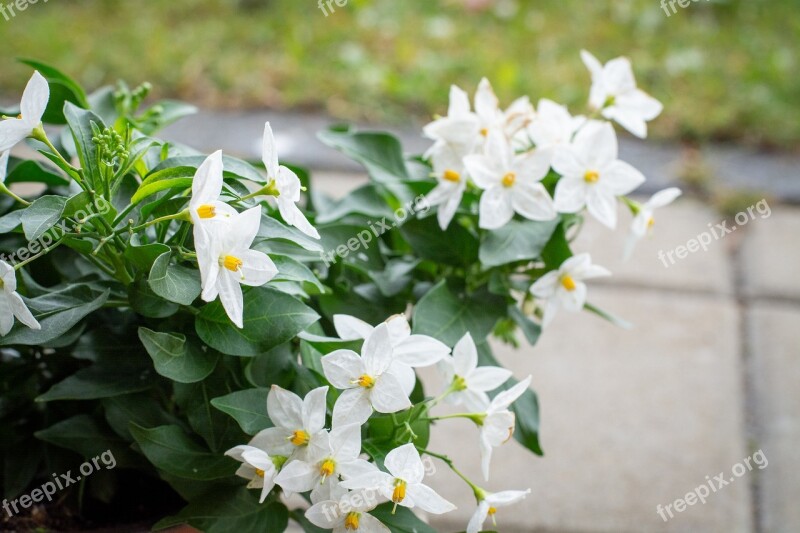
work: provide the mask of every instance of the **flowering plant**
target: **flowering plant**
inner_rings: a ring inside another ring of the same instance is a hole
[[[410,510],[449,513],[455,506],[427,484],[432,459],[454,470],[474,492],[477,505],[466,531],[476,532],[503,507],[527,496],[526,488],[489,492],[491,452],[512,437],[535,454],[540,454],[538,403],[528,377],[519,382],[493,357],[488,337],[516,344],[518,330],[531,345],[560,311],[586,310],[612,318],[588,302],[586,280],[610,274],[584,253],[573,255],[571,244],[585,213],[614,228],[619,197],[633,214],[630,248],[652,225],[652,211],[674,199],[679,191],[668,190],[642,206],[626,196],[645,180],[640,172],[618,159],[614,120],[636,135],[646,136],[646,122],[658,116],[662,106],[636,87],[629,62],[622,57],[603,65],[586,52],[582,54],[592,77],[590,116],[572,116],[565,107],[544,99],[535,107],[525,97],[502,109],[487,80],[480,81],[473,105],[463,89],[451,88],[449,112],[424,128],[433,145],[423,157],[405,157],[398,141],[389,134],[334,127],[319,138],[365,166],[371,181],[339,201],[315,191],[305,169],[280,164],[271,125],[264,125],[262,162],[249,162],[217,152],[209,155],[155,137],[160,128],[194,110],[172,100],[142,107],[150,86],[104,88],[87,96],[78,84],[56,69],[37,62],[18,109],[5,111],[0,126],[0,344],[3,489],[12,498],[60,465],[107,450],[115,453],[121,472],[85,480],[90,494],[112,502],[123,478],[134,473],[137,485],[154,492],[173,491],[189,505],[155,525],[157,529],[185,522],[205,531],[284,530],[290,517],[308,531],[433,531]],[[448,457],[428,448],[431,429],[459,416],[475,422],[475,450],[480,453],[483,480],[469,480]],[[415,370],[433,365],[439,369],[446,386],[428,395]],[[9,150],[24,142],[40,154],[33,160],[9,157]],[[10,190],[15,183],[37,183],[41,192],[31,196]],[[461,406],[461,413],[440,414],[441,403]],[[307,506],[290,503],[290,494],[305,495]],[[43,125],[65,125],[58,133]]]

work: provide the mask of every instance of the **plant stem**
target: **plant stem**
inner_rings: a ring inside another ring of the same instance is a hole
[[[428,449],[419,449],[419,452],[441,460],[457,475],[464,481],[465,481],[472,490],[479,501],[485,497],[485,491],[474,483],[456,467],[453,462],[448,456],[427,450]]]
[[[31,205],[31,203],[18,196],[9,189],[7,188],[5,184],[0,182],[0,193],[5,194],[26,207]]]

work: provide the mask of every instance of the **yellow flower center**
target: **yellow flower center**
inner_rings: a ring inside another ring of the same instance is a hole
[[[516,175],[514,172],[510,172],[506,174],[505,174],[502,179],[502,183],[505,187],[509,187],[513,186],[516,180]]]
[[[459,172],[452,170],[448,169],[444,171],[443,176],[444,180],[456,183],[460,182],[461,176]]]
[[[585,172],[584,178],[585,182],[590,183],[595,183],[599,180],[599,176],[600,177],[598,172],[593,170],[592,170]]]
[[[292,444],[296,446],[303,446],[308,444],[310,440],[310,435],[304,430],[296,430],[289,439]]]
[[[488,128],[482,128],[480,131],[480,135],[484,136],[484,137],[488,136],[489,131]]]
[[[209,204],[205,204],[197,207],[197,212],[198,216],[202,219],[210,219],[216,217],[216,209],[214,205]]]
[[[364,374],[357,379],[355,383],[359,386],[368,389],[372,388],[375,384],[375,379],[371,376]]]
[[[647,224],[648,228],[652,228],[654,226],[655,222],[655,221],[654,217],[650,216],[647,222]]]
[[[20,113],[17,118],[17,119],[21,120],[23,117],[24,116]]]
[[[262,478],[264,478],[265,474],[265,471],[260,469],[256,469],[255,471],[256,475]]]
[[[406,495],[406,491],[407,483],[400,479],[396,479],[394,484],[395,486],[392,497],[392,501],[395,505],[401,502],[405,499]]]
[[[330,457],[321,463],[319,471],[321,476],[323,477],[323,482],[328,477],[333,475],[336,466],[334,461]]]
[[[222,258],[222,266],[228,270],[234,272],[239,271],[244,264],[242,260],[234,256],[227,255]]]
[[[345,529],[348,530],[355,531],[359,529],[359,523],[360,513],[355,512],[351,512],[346,515],[345,519],[344,524]]]
[[[489,507],[488,511],[488,515],[491,516],[495,515],[497,511],[498,510],[494,507]]]
[[[564,288],[568,291],[574,291],[576,288],[576,281],[568,274],[566,274],[561,277],[561,283]]]

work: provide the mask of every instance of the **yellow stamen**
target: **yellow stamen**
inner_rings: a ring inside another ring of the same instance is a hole
[[[592,170],[585,172],[584,178],[585,182],[590,183],[596,183],[599,179],[599,173],[596,171]]]
[[[655,222],[655,221],[654,217],[651,216],[648,220],[647,224],[648,228],[652,228],[654,226]]]
[[[197,212],[198,216],[202,219],[210,219],[216,217],[216,209],[214,205],[208,204],[204,204],[197,208]]]
[[[296,446],[303,446],[308,444],[310,440],[310,435],[306,431],[302,430],[296,430],[289,439],[292,444]]]
[[[329,477],[334,474],[335,468],[335,463],[332,459],[328,458],[321,463],[319,471],[323,479],[321,480],[323,481]]]
[[[394,506],[392,514],[395,512],[397,505],[405,499],[406,495],[406,491],[407,483],[400,479],[396,479],[394,484],[395,486],[392,497],[392,502],[394,502]]]
[[[484,136],[484,137],[488,136],[489,131],[488,128],[482,128],[480,131],[480,135]]]
[[[23,117],[24,116],[20,113],[17,118],[17,119],[21,120]]]
[[[452,170],[448,169],[444,171],[443,176],[444,180],[457,183],[461,181],[461,176],[459,172]]]
[[[346,530],[350,530],[355,531],[359,529],[359,523],[360,513],[355,512],[351,512],[346,515],[344,525]]]
[[[368,389],[372,388],[375,384],[375,379],[370,376],[365,374],[359,377],[355,383],[359,386]]]
[[[265,471],[260,469],[256,469],[256,475],[257,475],[262,478],[264,478],[265,475]]]
[[[239,271],[243,264],[242,260],[234,256],[226,255],[222,260],[222,266],[228,270],[234,272]]]
[[[494,507],[489,507],[488,512],[488,516],[490,516],[493,524],[496,528],[497,524],[495,516],[497,509]]]
[[[502,179],[502,183],[505,187],[509,187],[513,186],[516,180],[516,175],[514,172],[510,172],[506,174],[505,174]]]
[[[568,291],[574,291],[576,288],[576,284],[573,278],[570,275],[566,274],[561,277],[561,283],[564,288]]]

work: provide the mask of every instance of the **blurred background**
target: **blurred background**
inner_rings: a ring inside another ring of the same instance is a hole
[[[621,156],[647,174],[646,194],[670,185],[680,185],[688,194],[660,214],[653,237],[641,245],[632,261],[620,261],[628,217],[615,234],[590,223],[577,247],[614,272],[614,278],[590,286],[593,302],[634,322],[633,330],[623,331],[588,315],[560,315],[535,348],[496,347],[499,358],[520,377],[530,374],[541,401],[544,458],[534,457],[513,442],[495,454],[489,490],[533,488],[527,503],[497,513],[498,529],[505,532],[735,531],[750,532],[800,532],[800,451],[800,329],[800,247],[800,175],[800,21],[798,0],[699,0],[668,14],[658,0],[350,0],[325,15],[314,0],[177,0],[162,2],[42,0],[9,18],[0,17],[0,103],[17,101],[31,70],[14,60],[21,56],[51,63],[92,89],[124,78],[132,87],[146,80],[154,85],[153,98],[180,98],[200,107],[199,115],[171,127],[165,135],[207,151],[219,148],[239,156],[258,157],[264,120],[272,120],[283,159],[315,168],[315,186],[340,197],[367,180],[362,170],[316,142],[314,133],[333,121],[351,121],[396,131],[411,154],[425,150],[419,126],[446,110],[448,87],[453,82],[472,92],[483,75],[489,78],[504,105],[521,94],[564,102],[574,114],[585,112],[590,78],[578,55],[584,47],[603,61],[625,54],[631,58],[639,86],[665,103],[664,113],[650,125],[651,138],[644,143],[621,134]],[[762,200],[770,202],[770,215],[756,217],[735,233],[667,268],[657,257]],[[750,471],[708,499],[664,522],[656,511],[721,473],[761,449],[770,465]],[[438,429],[434,448],[445,450],[470,474],[479,478],[477,434],[467,423],[454,422]],[[442,531],[463,530],[472,506],[470,493],[441,465],[433,484],[462,508],[433,523]]]

